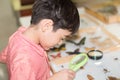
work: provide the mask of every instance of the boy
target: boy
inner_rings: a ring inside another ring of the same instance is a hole
[[[79,15],[77,9],[73,3],[69,0],[36,0],[33,6],[32,18],[31,19],[31,24],[28,28],[22,27],[21,27],[10,37],[9,42],[7,46],[0,55],[0,61],[7,64],[9,75],[9,79],[12,80],[73,80],[73,79],[75,76],[75,72],[74,72],[71,70],[67,69],[56,73],[51,76],[50,75],[50,69],[47,56],[46,51],[61,43],[63,39],[70,35],[74,33],[78,30],[79,26]]]

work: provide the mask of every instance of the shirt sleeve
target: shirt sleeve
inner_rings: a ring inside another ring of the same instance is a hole
[[[8,47],[7,47],[1,52],[0,53],[0,62],[5,63],[6,63],[6,59],[7,51]]]
[[[12,55],[12,60],[10,60],[10,66],[9,64],[10,68],[10,80],[36,80],[36,76],[33,69],[28,55],[24,53],[25,54],[21,53],[18,53],[20,54],[17,54],[13,56]]]

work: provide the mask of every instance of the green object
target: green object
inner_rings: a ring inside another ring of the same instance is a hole
[[[69,65],[69,69],[74,70],[72,71],[77,71],[81,68],[80,67],[84,66],[87,62],[88,61],[88,57],[86,53],[82,53],[80,54],[79,54],[74,57],[73,58],[70,63]]]

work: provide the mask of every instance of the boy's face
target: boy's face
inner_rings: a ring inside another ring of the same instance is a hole
[[[45,50],[49,50],[50,48],[54,48],[53,47],[62,43],[63,39],[70,35],[72,33],[70,31],[62,29],[58,29],[55,31],[53,31],[53,21],[49,19],[44,19],[41,21],[40,22],[37,26],[38,26],[38,27],[37,31],[38,29],[37,33],[38,32],[37,36],[38,34],[38,39],[39,43]]]
[[[65,38],[71,34],[72,33],[67,30],[61,29],[56,30],[58,31],[53,31],[53,29],[49,29],[51,30],[48,30],[45,32],[43,34],[39,41],[40,41],[41,46],[46,50],[50,50],[48,49],[52,48],[57,45],[61,44]]]

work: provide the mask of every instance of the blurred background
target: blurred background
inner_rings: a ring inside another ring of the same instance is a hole
[[[0,51],[7,45],[8,39],[11,34],[17,29],[16,19],[14,15],[13,14],[13,13],[10,0],[0,0]],[[0,80],[8,80],[8,78],[6,66],[5,64],[1,64],[0,62]]]
[[[0,0],[0,51],[2,51],[3,47],[4,49],[8,42],[8,39],[12,33],[16,31],[19,26],[22,25],[28,26],[29,24],[31,12],[32,5],[34,1],[35,0]],[[73,1],[78,7],[83,6],[85,5],[83,4],[92,4],[97,2],[112,1],[114,0],[73,0]],[[5,64],[1,64],[0,62],[0,80],[8,80],[8,76],[7,69]]]

